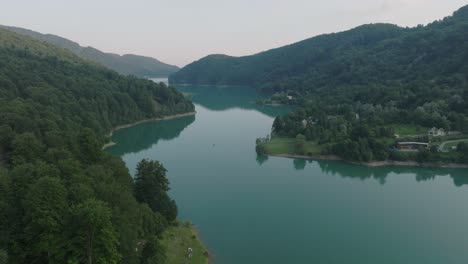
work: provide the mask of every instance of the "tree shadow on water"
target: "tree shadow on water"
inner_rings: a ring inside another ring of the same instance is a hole
[[[466,169],[427,168],[420,167],[398,166],[370,167],[366,166],[356,165],[344,162],[336,161],[317,161],[320,168],[324,173],[338,176],[344,178],[353,178],[363,180],[375,179],[382,185],[386,183],[388,177],[394,174],[403,174],[414,175],[416,182],[432,181],[439,177],[450,177],[453,181],[454,185],[458,187],[468,184],[468,170]]]

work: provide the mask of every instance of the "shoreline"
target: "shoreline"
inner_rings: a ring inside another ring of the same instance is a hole
[[[190,112],[181,114],[170,115],[161,117],[146,119],[141,120],[136,122],[118,126],[112,129],[107,136],[108,138],[112,137],[114,132],[122,129],[127,128],[138,125],[150,122],[153,122],[162,121],[175,119],[188,116],[192,116],[196,114],[196,111],[192,111],[194,112]],[[117,144],[118,143],[112,142],[114,141],[110,141],[108,142],[102,146],[102,150],[104,150],[108,148]]]
[[[177,221],[177,224],[169,226],[161,235],[161,243],[167,248],[166,255],[166,263],[171,264],[175,264],[186,263],[188,259],[190,263],[203,264],[207,264],[212,263],[211,253],[208,250],[202,240],[196,227],[191,222],[185,221]],[[192,258],[187,259],[188,248],[192,248]]]
[[[278,107],[283,107],[292,106],[292,105],[277,103],[258,103],[254,101],[252,101],[252,103],[258,106],[263,106]]]
[[[320,154],[308,156],[309,155],[284,154],[264,154],[267,156],[286,158],[295,159],[320,160],[325,160],[342,161],[351,164],[364,166],[371,167],[399,166],[419,167],[432,168],[439,168],[460,169],[464,169],[468,168],[468,164],[446,163],[447,164],[431,163],[419,163],[415,161],[395,161],[389,160],[383,161],[361,162],[355,162],[343,159],[336,155],[320,155]]]

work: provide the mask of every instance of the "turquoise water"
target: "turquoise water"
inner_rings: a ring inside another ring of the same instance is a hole
[[[252,89],[225,87],[197,87],[185,86],[178,89],[191,93],[197,112],[196,116],[140,125],[115,132],[113,140],[119,144],[109,149],[111,153],[121,156],[133,174],[138,161],[144,158],[160,160],[168,170],[171,187],[171,196],[176,199],[179,209],[179,219],[192,221],[198,229],[203,241],[214,255],[214,264],[283,263],[468,263],[468,170],[456,170],[398,167],[371,168],[330,161],[310,161],[257,156],[255,152],[255,138],[269,134],[274,116],[286,113],[289,109],[273,107],[259,107],[251,102],[259,96]]]

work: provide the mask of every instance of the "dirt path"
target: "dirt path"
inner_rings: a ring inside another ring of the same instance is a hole
[[[442,142],[439,147],[439,151],[444,152],[450,152],[446,150],[443,149],[445,149],[445,145],[450,143],[463,142],[467,142],[468,140],[468,139],[461,139],[459,140],[453,140]]]

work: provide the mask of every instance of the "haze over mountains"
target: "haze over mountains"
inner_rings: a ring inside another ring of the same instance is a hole
[[[179,70],[179,67],[164,63],[154,58],[130,54],[121,55],[110,53],[106,53],[92,47],[82,47],[77,43],[62,37],[50,34],[44,34],[23,28],[4,26],[0,26],[1,27],[19,34],[25,35],[44,42],[67,49],[80,57],[97,63],[107,67],[125,75],[134,75],[140,77],[166,77]]]
[[[290,45],[249,56],[235,57],[224,55],[211,55],[201,59],[185,67],[170,77],[170,83],[252,85],[270,91],[283,91],[287,90],[308,91],[350,85],[384,84],[390,81],[406,81],[417,78],[428,80],[436,77],[466,73],[468,34],[468,5],[456,11],[454,15],[427,25],[413,28],[404,28],[389,24],[371,24],[358,27],[348,31],[318,36]]]

